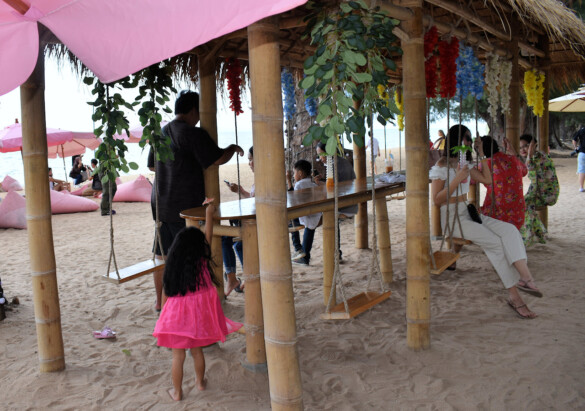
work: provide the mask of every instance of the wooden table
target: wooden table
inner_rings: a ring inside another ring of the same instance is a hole
[[[238,227],[214,224],[214,236],[226,236],[241,237],[243,242],[245,293],[245,321],[247,353],[247,359],[243,366],[253,370],[263,369],[266,361],[264,346],[262,304],[261,300],[255,198],[249,198],[240,200],[221,203],[215,218],[219,220],[240,220],[242,224]],[[287,192],[287,220],[320,212],[323,213],[323,291],[324,304],[328,303],[334,273],[335,239],[334,192],[323,186]],[[385,283],[391,282],[393,274],[386,196],[405,191],[405,183],[388,184],[384,183],[375,183],[375,198],[377,233],[381,272]],[[372,199],[372,183],[362,179],[338,183],[338,208],[366,202]],[[183,211],[180,215],[186,219],[188,226],[198,226],[205,218],[205,207],[199,207]],[[335,293],[333,303],[335,305]]]

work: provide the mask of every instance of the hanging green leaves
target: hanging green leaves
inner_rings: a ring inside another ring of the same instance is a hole
[[[123,130],[128,134],[129,125],[128,120],[122,108],[133,110],[133,104],[127,103],[118,91],[136,87],[136,78],[132,82],[129,77],[107,84],[101,83],[96,77],[86,76],[83,83],[93,86],[92,94],[97,98],[92,102],[87,103],[94,107],[93,121],[99,124],[93,133],[98,137],[102,137],[103,141],[97,149],[95,154],[99,162],[98,170],[104,173],[102,182],[114,181],[119,171],[128,172],[130,168],[137,170],[139,166],[134,162],[128,163],[125,158],[125,154],[128,150],[124,141],[113,137],[115,133],[122,134]]]
[[[340,3],[335,9],[326,9],[321,2],[313,1],[307,6],[314,11],[305,19],[308,23],[306,35],[311,37],[311,44],[316,46],[315,53],[304,61],[305,78],[298,85],[305,90],[306,96],[318,99],[317,124],[312,125],[303,141],[304,146],[316,141],[326,142],[327,153],[331,155],[337,150],[343,152],[340,135],[345,134],[350,142],[352,133],[356,144],[363,146],[366,133],[365,118],[376,112],[379,121],[383,124],[395,118],[377,91],[378,84],[386,88],[390,80],[388,72],[397,68],[392,57],[403,54],[392,31],[399,22],[389,17],[377,8],[371,9],[361,0]]]

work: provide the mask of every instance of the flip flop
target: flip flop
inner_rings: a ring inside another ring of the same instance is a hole
[[[242,282],[240,278],[237,278],[238,282],[238,285],[233,289],[238,293],[243,293],[244,291],[244,289],[242,287]]]
[[[527,282],[523,280],[519,280],[517,284],[516,283],[516,287],[520,290],[536,297],[541,298],[543,297],[543,293],[539,290],[535,288],[532,288],[528,286],[530,282],[530,281]]]
[[[99,339],[115,339],[116,337],[116,332],[114,332],[111,328],[106,326],[100,331],[93,331],[93,334],[94,338]]]
[[[511,300],[507,300],[507,303],[512,310],[522,319],[533,319],[537,317],[532,317],[525,315],[521,314],[518,309],[525,308],[529,310],[526,304],[525,304],[518,306],[514,305],[512,301]]]

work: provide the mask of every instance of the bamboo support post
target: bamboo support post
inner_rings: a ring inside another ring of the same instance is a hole
[[[468,197],[468,201],[469,203],[474,205],[475,207],[479,209],[479,186],[477,183],[473,182],[474,183],[470,183]]]
[[[41,372],[51,372],[63,370],[65,366],[64,348],[62,336],[55,256],[54,251],[48,178],[48,153],[46,135],[44,89],[44,53],[41,45],[36,66],[27,81],[20,86],[22,120],[23,142],[22,152],[24,165],[27,220],[34,307],[38,346],[38,353]]]
[[[368,223],[367,202],[358,204],[358,211],[354,218],[355,242],[355,247],[358,249],[364,249],[368,248]],[[353,146],[353,151],[354,171],[356,175],[356,179],[366,179],[367,175],[366,154],[365,146],[359,147],[354,141]],[[358,108],[360,104],[354,100],[354,108]]]
[[[393,272],[391,250],[391,245],[389,227],[389,220],[388,216],[387,203],[385,198],[375,199],[376,214],[377,244],[379,252],[381,274],[385,283],[391,283],[393,280]]]
[[[301,376],[297,350],[296,323],[287,219],[287,211],[283,141],[283,117],[282,104],[274,104],[281,101],[280,59],[278,17],[269,17],[248,26],[249,67],[251,86],[253,140],[255,149],[255,168],[256,206],[262,298],[265,329],[265,340],[272,410],[299,410],[303,408]]]
[[[258,254],[258,245],[257,226],[255,220],[242,220],[242,232],[244,263],[245,301],[245,321],[246,343],[246,359],[243,365],[246,369],[257,372],[266,372],[266,353],[264,341],[264,327],[262,309],[262,304],[259,261]]]
[[[403,77],[404,91],[404,106],[406,122],[405,136],[406,148],[406,173],[407,181],[406,210],[407,296],[406,316],[407,320],[407,341],[408,347],[415,350],[428,349],[430,345],[430,304],[429,201],[428,166],[428,144],[425,117],[426,100],[423,41],[422,0],[407,1],[415,16],[410,20],[401,24],[408,37],[402,40],[403,56],[403,66],[410,68],[404,71]]]
[[[323,270],[324,274],[323,281],[323,293],[324,305],[327,306],[329,299],[331,288],[335,286],[333,283],[334,269],[334,261],[335,257],[334,253],[328,252],[326,250],[335,250],[335,221],[334,210],[332,211],[325,211],[322,216],[323,220]],[[332,298],[332,306],[336,305],[336,295],[334,290]]]
[[[440,208],[433,203],[432,203],[430,208],[431,208],[430,212],[431,216],[431,236],[433,240],[441,239],[443,234],[442,233],[441,221],[440,212]]]
[[[213,140],[217,143],[218,139],[217,132],[217,106],[216,89],[215,62],[213,59],[199,58],[200,88],[200,105],[199,110],[201,127],[207,131]],[[214,203],[216,207],[220,204],[219,175],[219,166],[215,165],[211,165],[204,171],[205,193],[206,197],[214,199]],[[213,241],[211,245],[212,258],[216,266],[223,272],[223,261],[221,241]],[[224,299],[223,275],[216,275],[221,285],[217,287],[220,300]]]
[[[545,76],[543,98],[543,104],[544,108],[542,116],[538,118],[538,149],[544,153],[549,154],[549,108],[550,86],[550,72],[549,68],[550,64],[550,55],[549,42],[545,36],[541,36],[539,40],[539,48],[544,51],[545,57],[540,68],[544,72]],[[548,207],[544,206],[538,212],[539,218],[548,230]]]

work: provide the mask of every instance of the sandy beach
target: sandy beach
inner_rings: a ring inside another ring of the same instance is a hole
[[[585,203],[585,193],[578,193],[575,158],[554,158],[562,190],[558,203],[549,210],[549,242],[528,248],[528,264],[545,298],[540,299],[522,294],[529,307],[539,315],[535,320],[520,320],[506,304],[507,293],[482,251],[476,246],[465,246],[456,269],[431,278],[431,349],[417,353],[409,349],[406,342],[405,214],[407,201],[388,201],[394,274],[390,299],[350,321],[324,321],[318,317],[324,310],[322,294],[322,230],[317,229],[310,267],[293,266],[298,345],[305,409],[364,410],[576,410],[585,408],[585,288],[582,283],[585,264],[585,220],[581,217]],[[145,276],[118,286],[104,280],[110,251],[109,218],[101,217],[99,211],[52,216],[66,366],[64,372],[41,374],[38,370],[37,344],[26,230],[0,229],[0,275],[7,298],[18,297],[20,301],[0,324],[0,410],[44,409],[83,410],[126,409],[270,410],[270,398],[267,374],[249,372],[239,364],[245,357],[245,336],[233,333],[226,342],[205,349],[207,390],[198,392],[191,358],[187,358],[183,383],[184,401],[173,404],[166,391],[171,387],[171,351],[157,346],[152,334],[156,319],[152,276]],[[154,227],[149,203],[115,203],[114,230],[117,263],[122,267],[150,258]],[[365,290],[371,251],[353,248],[353,220],[345,220],[342,224],[343,277],[349,297]],[[243,295],[232,293],[223,306],[227,317],[243,322]],[[107,325],[117,332],[116,340],[95,340],[91,332]],[[235,165],[220,166],[220,180],[238,181]],[[241,185],[248,189],[254,179],[245,161],[241,166]],[[222,201],[238,199],[222,182]]]

